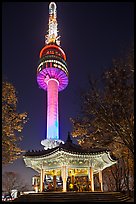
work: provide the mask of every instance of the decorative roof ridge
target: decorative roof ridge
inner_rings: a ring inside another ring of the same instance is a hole
[[[34,150],[36,151],[32,150],[29,150],[25,152],[24,156],[40,156],[45,154],[49,154],[54,152],[55,149],[56,151],[59,147],[58,145],[57,147],[53,147],[55,148],[44,150],[46,149],[40,150]]]
[[[64,144],[59,145],[59,149],[64,151],[67,152],[84,154],[91,154],[89,153],[93,154],[97,154],[105,152],[107,152],[111,151],[106,148],[89,148],[85,149],[80,146],[80,145],[72,143],[68,144],[69,143],[66,143]]]
[[[92,155],[96,154],[97,155],[102,153],[105,152],[107,153],[111,151],[110,150],[104,147],[100,148],[94,148],[92,147],[88,148],[84,148],[78,144],[73,143],[73,142],[70,136],[70,132],[68,132],[68,134],[66,142],[64,143],[65,144],[61,143],[57,146],[51,149],[43,150],[35,150],[35,151],[33,150],[26,152],[24,156],[42,156],[46,155],[47,156],[53,154],[58,151],[63,151],[71,153],[79,154],[81,155],[86,154],[84,155],[90,154],[94,154]],[[112,160],[112,157],[111,158]]]
[[[115,155],[113,155],[112,151],[111,154],[108,154],[109,159],[112,161],[118,161],[119,157],[118,159]]]

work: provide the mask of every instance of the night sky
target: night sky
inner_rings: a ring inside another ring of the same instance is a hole
[[[80,107],[81,103],[80,98],[81,91],[86,91],[88,87],[88,75],[92,78],[99,78],[104,69],[109,68],[112,62],[112,59],[118,57],[127,48],[133,43],[134,33],[134,6],[132,2],[104,2],[56,2],[57,6],[57,13],[58,27],[62,48],[66,54],[69,73],[69,83],[66,89],[59,93],[59,113],[60,139],[65,141],[67,137],[68,131],[72,132],[72,125],[69,118],[78,116],[80,112]],[[40,50],[44,47],[44,37],[48,29],[48,8],[49,2],[5,2],[2,6],[2,74],[3,78],[12,83],[15,87],[17,91],[18,103],[18,110],[20,113],[27,112],[29,120],[25,125],[22,132],[23,140],[21,143],[21,148],[28,150],[42,150],[43,146],[39,143],[46,138],[46,92],[38,87],[36,79],[36,71],[38,64]],[[15,171],[20,173],[29,184],[31,184],[31,178],[36,172],[30,168],[26,168],[22,159],[18,159],[12,164],[2,169],[5,171]]]

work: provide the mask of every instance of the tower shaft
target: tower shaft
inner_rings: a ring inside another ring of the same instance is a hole
[[[68,84],[68,73],[66,60],[66,56],[63,50],[60,46],[60,43],[57,26],[57,8],[55,3],[51,2],[49,5],[49,29],[47,34],[45,37],[45,45],[40,52],[40,56],[39,64],[37,70],[37,80],[39,87],[46,91],[47,91],[47,130],[46,139],[42,140],[41,143],[44,147],[45,150],[49,148],[53,148],[57,146],[61,143],[65,143],[63,141],[59,139],[59,121],[58,100],[58,93],[66,88]]]
[[[47,91],[47,139],[51,139],[58,140],[59,138],[59,123],[58,119],[59,121],[58,114],[58,86],[59,84],[57,80],[52,78],[53,79],[48,80]]]

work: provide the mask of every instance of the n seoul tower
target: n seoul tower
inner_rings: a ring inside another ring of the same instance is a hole
[[[59,139],[59,121],[58,100],[58,92],[64,90],[68,84],[68,73],[66,61],[66,56],[64,52],[60,46],[60,36],[58,35],[57,22],[57,12],[56,5],[53,1],[49,5],[49,28],[48,33],[45,37],[45,45],[40,52],[40,56],[39,65],[37,69],[37,80],[39,87],[46,91],[47,91],[47,132],[46,139],[42,140],[41,143],[44,147],[44,149],[52,148],[59,145],[62,141],[62,143],[64,142]]]

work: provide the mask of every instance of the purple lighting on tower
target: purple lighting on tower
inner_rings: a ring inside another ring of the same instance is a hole
[[[47,91],[47,135],[45,140],[41,141],[41,145],[48,146],[44,149],[55,147],[54,146],[58,145],[59,141],[59,129],[59,121],[58,100],[58,92],[63,90],[64,89],[65,89],[68,84],[68,73],[66,61],[66,56],[64,52],[60,46],[60,43],[57,29],[56,8],[56,4],[52,1],[49,5],[49,32],[46,36],[46,44],[42,49],[40,53],[40,56],[39,65],[37,69],[37,81],[39,85],[39,87]]]

